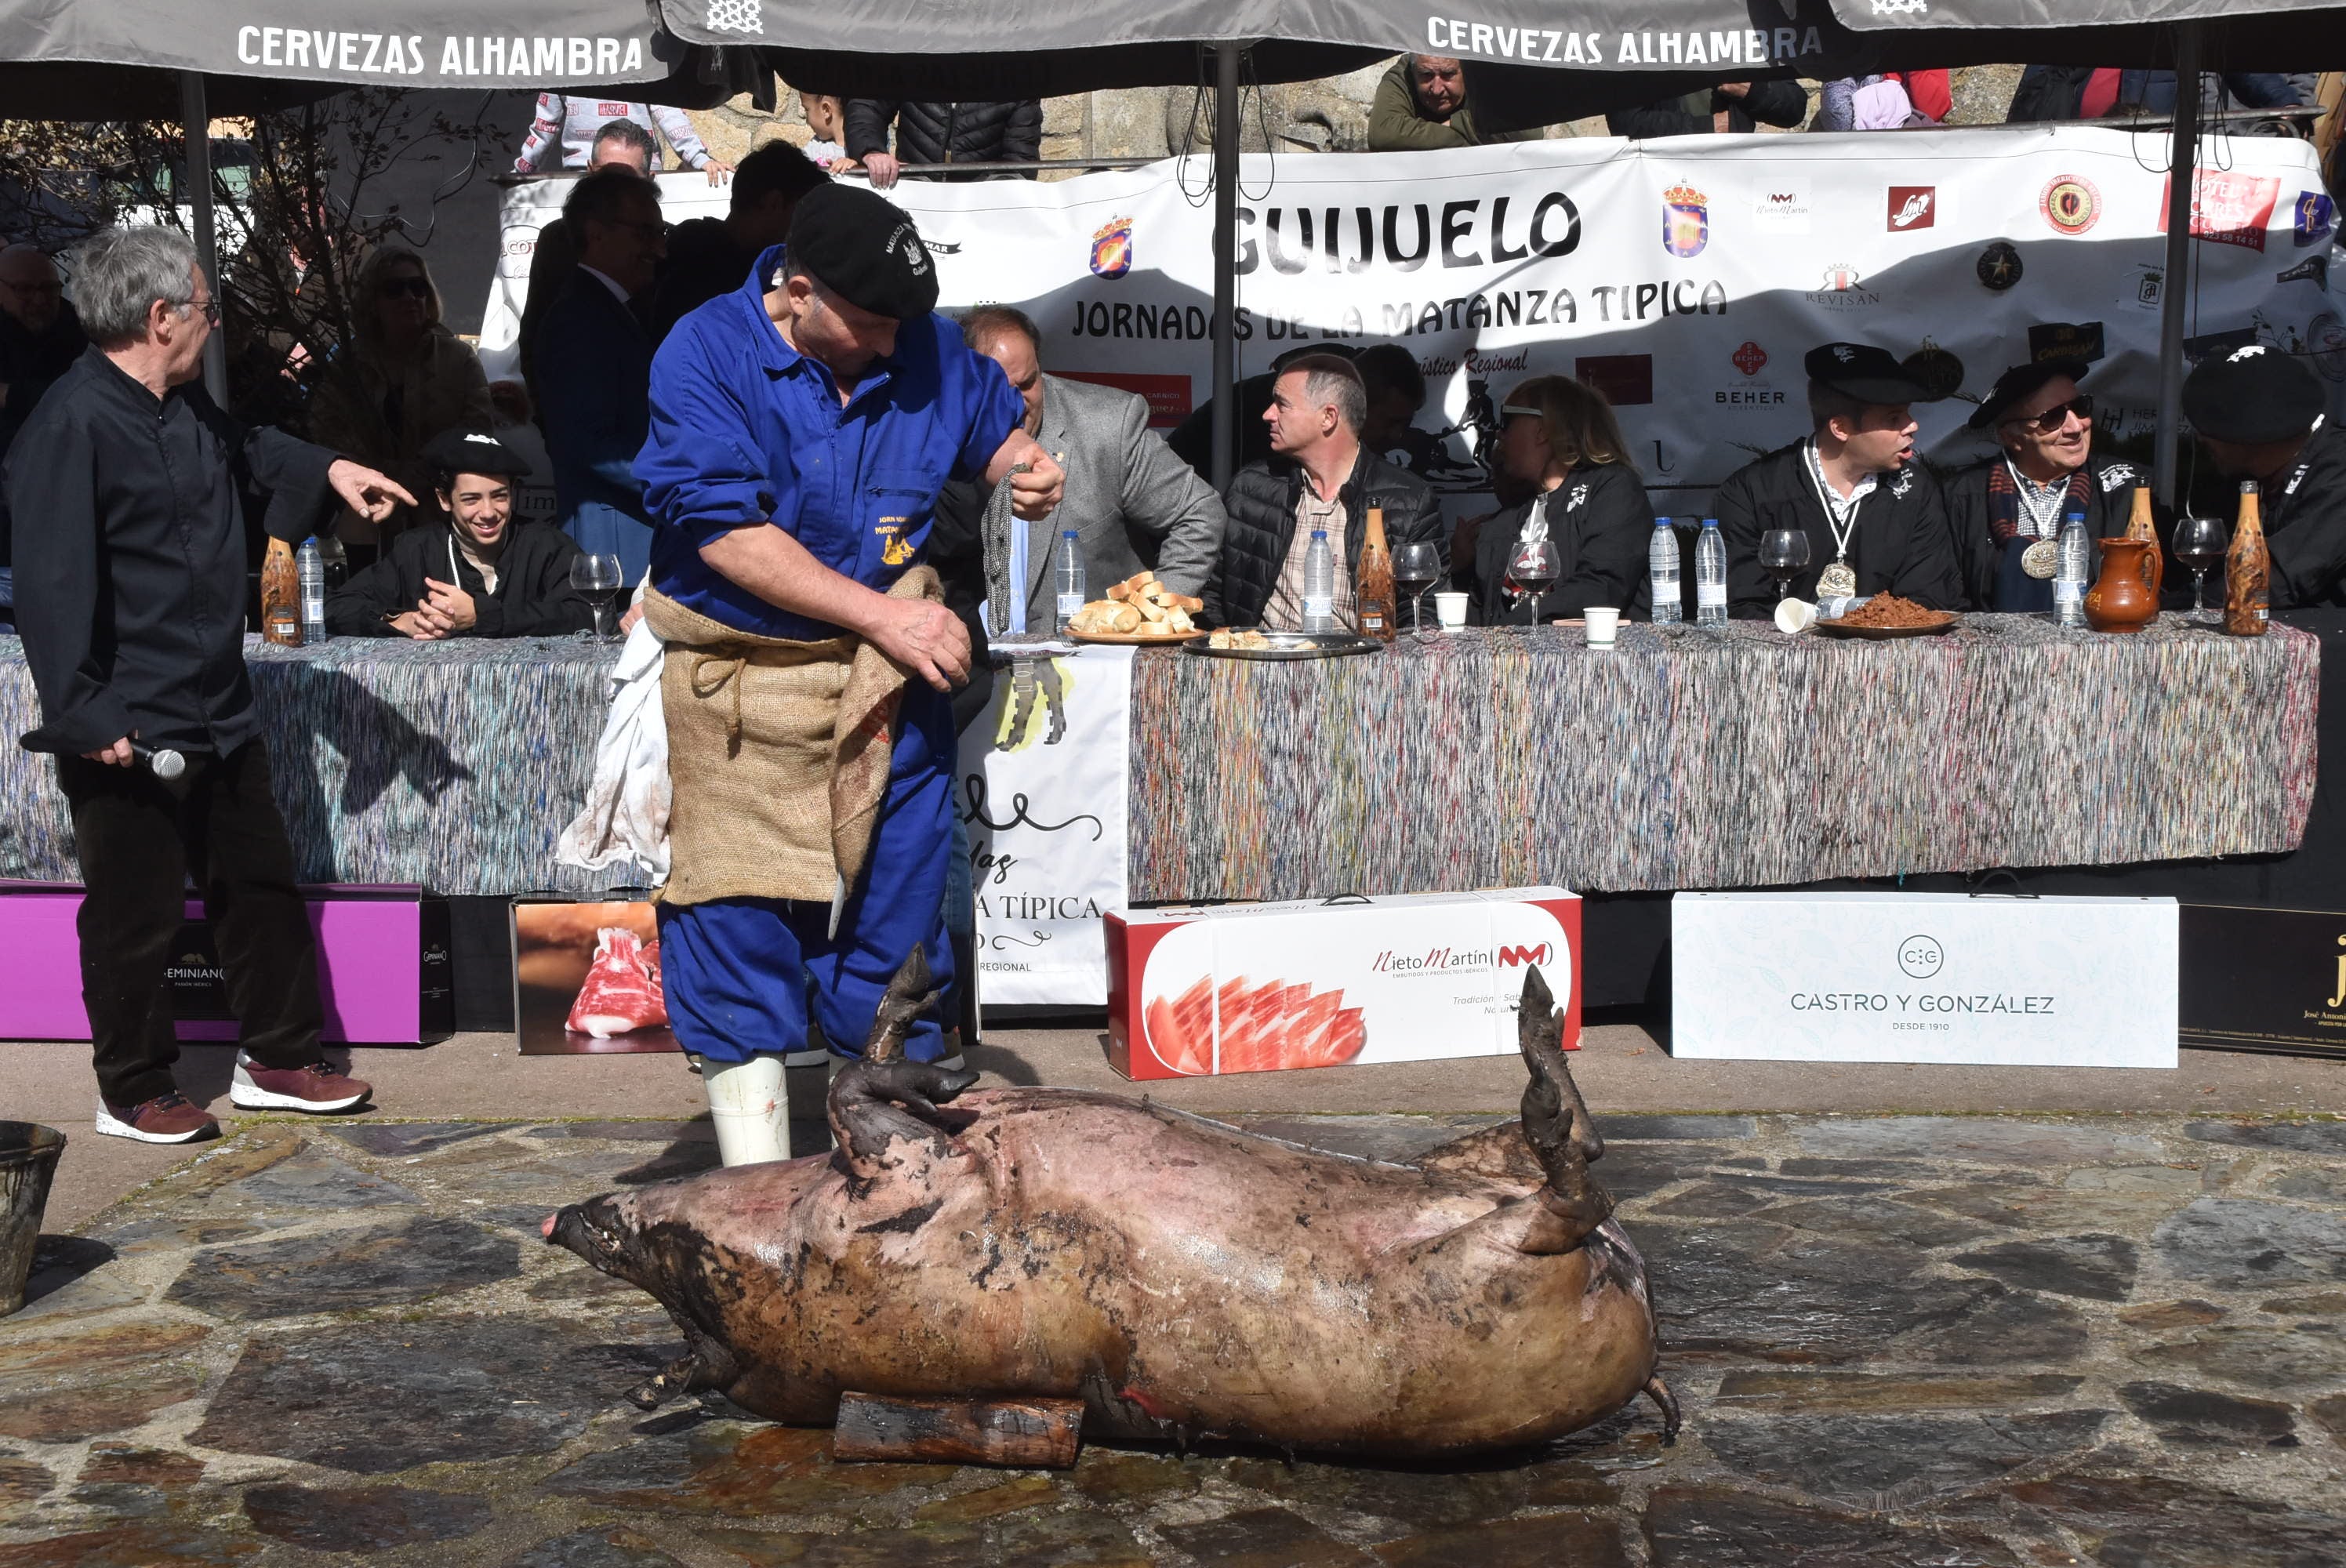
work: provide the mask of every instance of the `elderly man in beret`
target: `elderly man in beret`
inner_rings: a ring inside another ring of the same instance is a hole
[[[1967,423],[1968,429],[1991,433],[2002,453],[1955,473],[1945,487],[1949,516],[1973,604],[1996,612],[2037,613],[2054,609],[2052,580],[2057,572],[2057,539],[2065,519],[2073,512],[2084,513],[2089,540],[2124,534],[2135,486],[2143,482],[2132,463],[2093,453],[2094,399],[2077,388],[2088,367],[2079,359],[2059,358],[2007,368]]]
[[[951,828],[954,730],[947,693],[967,677],[971,640],[924,557],[939,490],[951,480],[1010,481],[1018,516],[1046,516],[1061,499],[1062,473],[1024,427],[1025,404],[996,363],[966,346],[956,324],[936,313],[936,269],[911,218],[872,190],[835,184],[809,192],[794,211],[786,243],[762,252],[744,286],[683,316],[654,360],[649,435],[635,464],[656,529],[644,619],[668,647],[663,686],[673,791],[670,874],[659,909],[663,978],[673,1032],[701,1065],[727,1165],[787,1156],[782,1055],[805,1047],[812,1023],[835,1051],[853,1051],[868,1036],[888,983],[917,949],[939,984],[953,972],[943,912]],[[933,1061],[944,1049],[939,1024],[925,1015],[910,1024],[905,1054]]]
[[[2346,435],[2326,419],[2324,390],[2311,370],[2292,356],[2262,345],[2249,345],[2199,364],[2184,382],[2182,407],[2216,468],[2229,477],[2259,484],[2262,524],[2270,548],[2270,608],[2346,607]]]
[[[1963,608],[1965,593],[1940,487],[1915,460],[1913,403],[1933,400],[1931,391],[1886,351],[1872,345],[1833,341],[1812,350],[1805,358],[1812,435],[1756,460],[1723,481],[1713,500],[1727,547],[1729,614],[1761,619],[1772,614],[1778,595],[1758,555],[1762,535],[1771,529],[1794,529],[1810,535],[1810,564],[1790,581],[1792,597],[1817,599],[1891,592],[1933,608]]]

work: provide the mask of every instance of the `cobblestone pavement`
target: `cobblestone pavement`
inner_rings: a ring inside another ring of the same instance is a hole
[[[606,1568],[685,1564],[1066,1563],[1611,1565],[2096,1564],[2296,1568],[2346,1562],[2346,1124],[2124,1118],[1611,1117],[1603,1176],[1651,1266],[1688,1432],[1666,1451],[1647,1406],[1540,1453],[1443,1469],[1374,1470],[1229,1451],[1181,1456],[1091,1450],[1070,1474],[831,1461],[826,1433],[764,1425],[716,1400],[642,1415],[618,1395],[678,1350],[672,1328],[648,1299],[538,1242],[537,1223],[555,1204],[713,1164],[705,1126],[659,1123],[259,1125],[97,1218],[83,1236],[46,1241],[32,1307],[0,1327],[0,1566],[371,1563]],[[1401,1158],[1479,1123],[1477,1118],[1261,1118],[1260,1129],[1356,1153]]]

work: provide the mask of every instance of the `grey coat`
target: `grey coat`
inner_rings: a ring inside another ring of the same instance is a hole
[[[1219,497],[1148,429],[1147,400],[1121,389],[1046,375],[1038,438],[1066,472],[1065,499],[1048,518],[1027,523],[1012,514],[1007,481],[988,495],[982,485],[959,483],[946,486],[936,510],[936,535],[944,553],[974,556],[982,541],[986,595],[996,626],[1006,615],[1010,528],[1027,529],[1027,627],[1031,632],[1053,630],[1056,546],[1064,529],[1076,529],[1086,562],[1087,597],[1102,597],[1107,585],[1149,568],[1177,592],[1200,596],[1219,558],[1227,521]]]

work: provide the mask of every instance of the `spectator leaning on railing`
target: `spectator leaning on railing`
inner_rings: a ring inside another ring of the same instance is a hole
[[[1380,82],[1373,99],[1368,124],[1368,144],[1370,151],[1425,150],[1539,139],[1543,134],[1538,128],[1486,135],[1478,129],[1467,102],[1461,62],[1452,57],[1413,55],[1398,59]]]
[[[910,101],[850,98],[845,106],[845,141],[849,155],[861,162],[874,188],[886,189],[894,184],[905,165],[991,162],[1034,162],[1039,156],[1043,110],[1039,99],[1004,101]],[[948,179],[983,179],[1005,176],[933,174],[915,178]],[[892,124],[895,138],[892,152],[889,142]]]
[[[1695,134],[1750,134],[1762,123],[1786,128],[1796,127],[1808,117],[1808,96],[1796,81],[1775,80],[1758,82],[1731,82],[1640,107],[1613,111],[1606,116],[1607,127],[1614,136],[1641,139]]]
[[[645,132],[648,142],[655,127],[668,137],[684,168],[705,172],[711,185],[719,184],[732,167],[712,157],[699,138],[684,111],[675,107],[589,97],[547,93],[538,96],[536,118],[516,157],[514,173],[537,173],[546,150],[559,143],[559,168],[576,168],[591,166],[592,147],[612,121],[630,122]],[[648,171],[657,173],[660,166],[655,141]]]

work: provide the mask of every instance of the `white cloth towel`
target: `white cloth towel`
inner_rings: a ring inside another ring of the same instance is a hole
[[[654,884],[665,882],[669,870],[668,831],[671,795],[661,684],[665,645],[646,622],[639,620],[629,635],[607,685],[611,707],[596,748],[594,771],[584,809],[565,828],[556,843],[558,862],[589,871],[633,861],[648,872]]]

